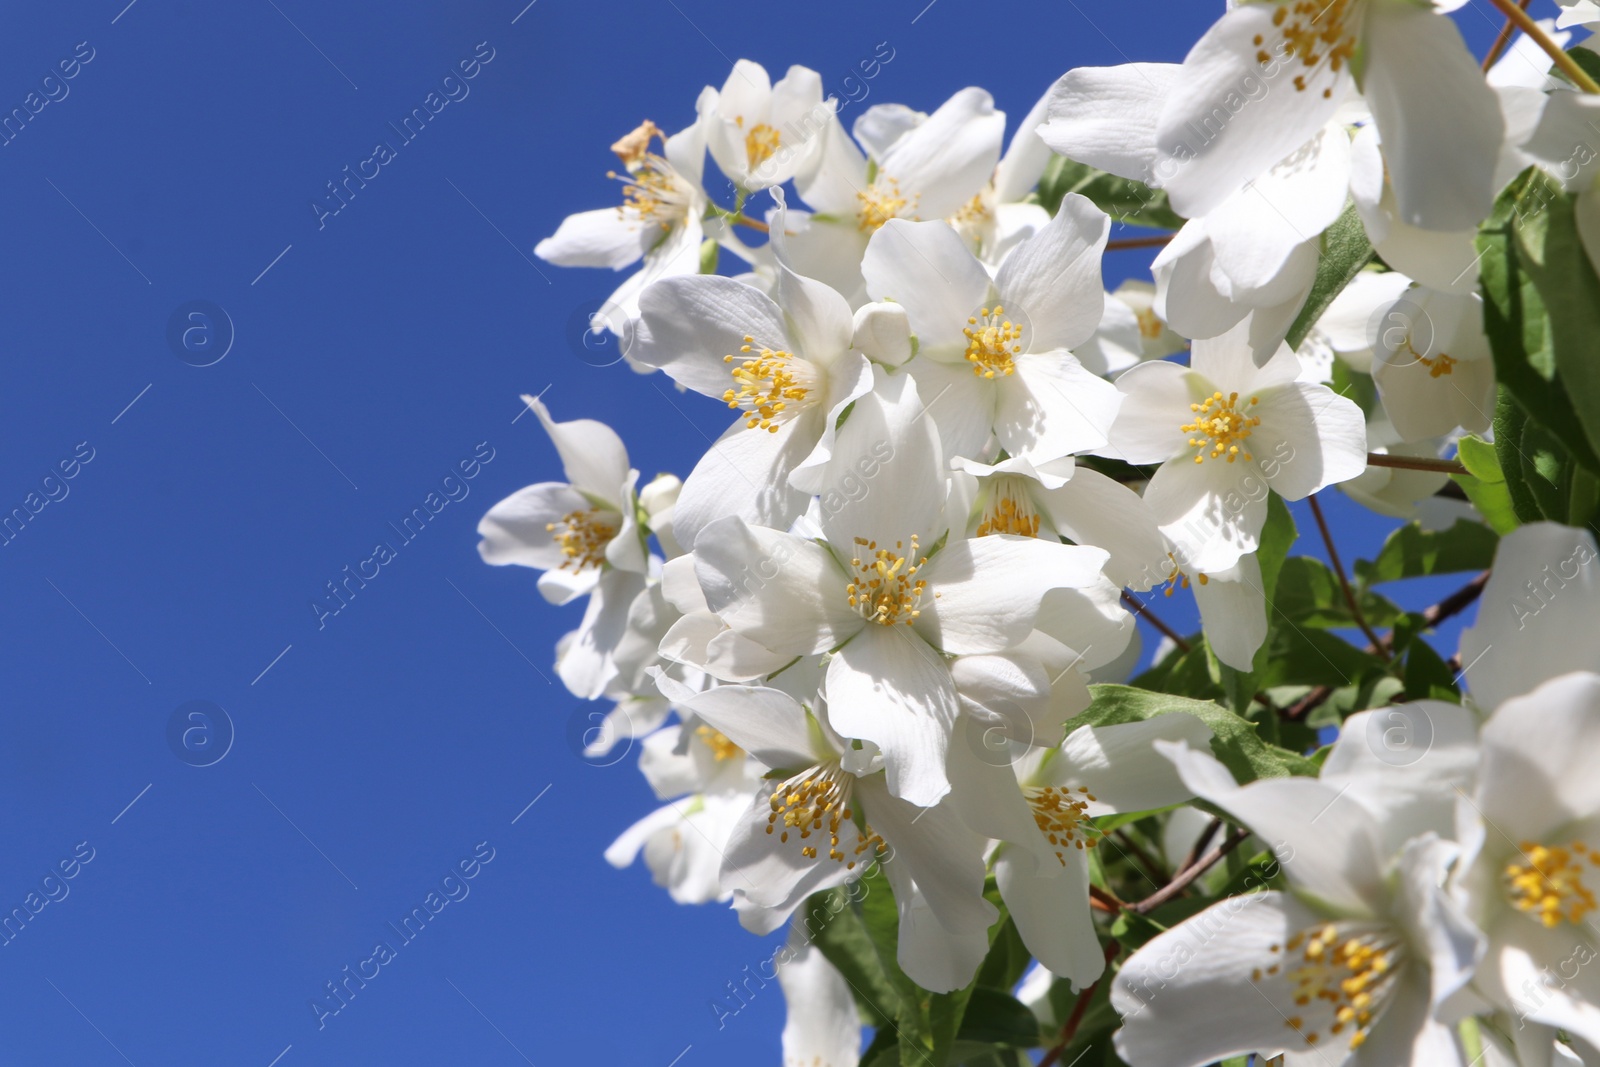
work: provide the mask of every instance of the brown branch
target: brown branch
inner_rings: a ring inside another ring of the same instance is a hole
[[[1494,5],[1526,35],[1537,43],[1550,57],[1555,65],[1583,92],[1591,94],[1600,94],[1600,85],[1567,53],[1521,8],[1509,0],[1489,0]]]
[[[737,225],[742,225],[763,233],[769,233],[770,229],[767,223],[756,220],[741,213],[732,217],[730,221]]]
[[[1241,843],[1249,834],[1247,830],[1236,830],[1201,859],[1178,873],[1167,885],[1143,900],[1125,906],[1124,910],[1137,914],[1143,915],[1174,898]]]
[[[1191,646],[1175,631],[1152,612],[1146,604],[1135,597],[1125,589],[1121,594],[1123,602],[1135,608],[1134,613],[1136,617],[1144,617],[1152,626],[1169,639],[1173,641],[1179,650],[1185,653],[1191,651]]]
[[[1485,571],[1475,577],[1463,587],[1422,612],[1423,629],[1433,629],[1440,623],[1463,612],[1480,597],[1492,572]],[[1282,712],[1283,718],[1289,721],[1300,721],[1329,698],[1333,691],[1330,686],[1316,686],[1301,699]],[[1393,650],[1393,632],[1382,639],[1383,648]],[[1369,645],[1365,651],[1369,654],[1377,654],[1377,648]],[[1453,668],[1459,673],[1459,656],[1449,661],[1457,665]]]
[[[1465,475],[1469,473],[1465,466],[1454,460],[1431,459],[1376,453],[1368,453],[1367,462],[1369,466],[1425,471],[1457,475]]]
[[[1377,654],[1386,660],[1392,659],[1392,652],[1367,622],[1349,582],[1347,574],[1340,559],[1335,543],[1317,497],[1314,493],[1307,499],[1323,539],[1346,602],[1357,625],[1368,638]]]
[[[1510,43],[1516,28],[1516,23],[1508,17],[1482,64],[1482,70],[1486,72],[1493,67]],[[1519,5],[1525,12],[1532,0],[1519,0]]]
[[[1112,240],[1108,241],[1105,247],[1106,251],[1126,250],[1166,246],[1176,234],[1167,233],[1153,236]]]
[[[1182,871],[1194,865],[1220,829],[1222,825],[1222,819],[1214,816],[1196,840],[1189,851],[1179,865],[1177,870]]]
[[[1064,1050],[1074,1037],[1101,980],[1097,979],[1079,993],[1071,1015],[1063,1026],[1058,1041],[1044,1054],[1036,1067],[1051,1067],[1058,1061]],[[1116,939],[1110,939],[1105,946],[1105,962],[1107,967],[1120,951],[1120,946]]]
[[[1126,905],[1119,899],[1100,887],[1090,884],[1089,891],[1092,908],[1111,914],[1115,914],[1121,911]]]

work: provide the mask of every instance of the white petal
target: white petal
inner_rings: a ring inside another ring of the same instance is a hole
[[[1065,865],[1054,877],[1042,877],[1037,868],[1038,861],[1032,853],[1016,847],[1006,847],[995,861],[995,873],[1000,893],[1026,947],[1047,969],[1072,983],[1073,988],[1081,990],[1101,976],[1105,967],[1105,955],[1089,911],[1089,867],[1083,853],[1075,849],[1065,854],[1060,862],[1053,854],[1048,861]]]
[[[1270,847],[1291,882],[1301,894],[1357,915],[1372,913],[1374,902],[1382,899],[1382,872],[1376,849],[1379,831],[1367,809],[1344,799],[1333,786],[1305,777],[1263,779],[1238,787],[1228,770],[1211,755],[1169,742],[1156,741],[1155,746],[1175,764],[1186,786],[1198,797],[1213,804],[1247,826]]]
[[[1190,372],[1177,364],[1164,361],[1154,361],[1135,366],[1119,376],[1115,384],[1124,397],[1109,433],[1109,443],[1103,451],[1107,455],[1135,464],[1162,463],[1185,449],[1188,435],[1178,429],[1192,420],[1193,415],[1190,405],[1195,399],[1189,381]]]
[[[953,214],[987,184],[999,160],[1005,125],[1005,114],[994,109],[992,97],[982,89],[968,88],[958,91],[925,120],[896,141],[882,157],[879,174],[897,180],[904,195],[916,195],[915,211],[923,219],[943,219]]]
[[[581,699],[597,699],[618,672],[612,655],[627,632],[628,613],[633,601],[645,588],[646,576],[629,570],[607,569],[601,575],[591,595],[582,623],[571,641],[563,648],[557,663],[558,675],[570,691]]]
[[[554,235],[538,242],[533,252],[543,260],[561,266],[622,268],[640,259],[662,236],[662,226],[640,222],[636,213],[630,214],[623,209],[612,207],[578,213],[565,217]]]
[[[1177,89],[1168,98],[1158,125],[1158,145],[1162,157],[1156,166],[1176,212],[1190,218],[1209,213],[1235,191],[1300,147],[1327,123],[1342,102],[1350,80],[1348,72],[1334,73],[1326,66],[1305,76],[1305,91],[1290,83],[1290,71],[1299,74],[1303,68],[1292,56],[1277,59],[1276,82],[1270,81],[1256,57],[1265,47],[1255,40],[1278,41],[1283,33],[1272,21],[1279,4],[1241,4],[1223,15],[1186,55]]]
[[[553,421],[546,406],[536,397],[524,396],[524,400],[540,420],[561,458],[569,482],[574,488],[595,500],[607,503],[614,510],[622,511],[622,486],[628,481],[630,467],[625,446],[613,429],[598,421],[582,419],[559,423]]]
[[[805,510],[810,497],[789,485],[789,473],[811,454],[824,427],[823,412],[815,409],[774,425],[775,432],[747,426],[741,417],[704,453],[684,483],[673,513],[673,530],[680,543],[692,546],[703,527],[721,518],[736,516],[751,524],[785,530]]]
[[[1554,677],[1574,670],[1600,671],[1600,641],[1595,638],[1592,626],[1600,600],[1600,568],[1593,566],[1598,553],[1591,533],[1546,522],[1522,526],[1501,539],[1490,579],[1482,595],[1475,624],[1463,633],[1460,648],[1472,697],[1486,712]]]
[[[869,294],[876,300],[891,300],[904,306],[922,350],[960,350],[966,346],[962,331],[968,318],[983,303],[990,289],[990,278],[957,233],[943,221],[917,222],[891,218],[869,240],[862,267]]]
[[[1363,89],[1383,139],[1401,220],[1428,230],[1446,231],[1471,229],[1491,212],[1495,192],[1493,177],[1505,127],[1498,101],[1452,20],[1421,6],[1392,3],[1367,4],[1365,79]]]
[[[1579,819],[1592,818],[1600,809],[1600,777],[1587,772],[1600,743],[1600,675],[1582,672],[1562,676],[1503,704],[1482,728],[1483,752],[1476,805],[1490,827],[1513,841],[1541,841]]]
[[[1224,571],[1234,566],[1242,555],[1256,551],[1266,518],[1268,490],[1251,465],[1208,458],[1198,464],[1186,456],[1163,463],[1149,482],[1144,495],[1165,536],[1176,546],[1178,561],[1187,570],[1205,573]]]
[[[890,793],[918,806],[932,806],[950,790],[944,761],[957,711],[957,702],[949,668],[921,638],[905,627],[867,626],[835,655],[827,670],[828,721],[844,737],[873,742],[882,752]]]
[[[795,352],[800,348],[791,340],[782,312],[773,300],[757,289],[729,278],[711,275],[694,275],[660,280],[644,292],[639,301],[645,327],[629,354],[642,365],[660,368],[681,385],[719,400],[732,383],[727,355],[738,356],[747,336],[753,337],[753,347]]]
[[[1136,492],[1099,472],[1079,467],[1062,487],[1035,493],[1057,531],[1076,543],[1106,550],[1110,557],[1105,566],[1105,574],[1116,586],[1145,589],[1166,578],[1167,549],[1149,507]]]
[[[929,398],[927,406],[928,418],[936,427],[944,457],[973,457],[982,454],[992,438],[998,394],[993,382],[974,374],[971,365],[965,362],[944,362],[930,358],[916,358],[908,363],[906,371],[916,382],[919,395]]]
[[[763,687],[719,686],[697,693],[660,672],[655,672],[655,682],[663,694],[676,705],[691,711],[769,768],[799,770],[811,765],[814,759],[805,709],[786,693]]]
[[[1040,128],[1039,136],[1053,150],[1074,160],[1125,177],[1150,182],[1155,157],[1156,128],[1165,98],[1177,79],[1179,64],[1133,63],[1105,68],[1081,67],[1069,71],[1054,85],[1049,96],[1049,120]]]
[[[1045,767],[1045,780],[1059,787],[1086,786],[1095,799],[1089,810],[1092,815],[1151,810],[1186,802],[1194,795],[1179,776],[1172,762],[1154,748],[1155,741],[1186,744],[1195,750],[1208,751],[1213,732],[1198,718],[1177,712],[1142,721],[1102,727],[1082,726],[1070,733],[1061,747],[1059,756]]]
[[[696,572],[708,603],[731,627],[775,652],[792,656],[816,654],[833,648],[865,624],[847,603],[845,589],[849,581],[827,550],[813,542],[761,527],[750,527],[737,517],[715,521],[703,530],[695,545]]]
[[[921,615],[912,626],[933,646],[953,655],[996,652],[1018,645],[1035,627],[1042,592],[1058,588],[1085,588],[1105,582],[1101,571],[1108,556],[1099,549],[1055,544],[1036,538],[993,534],[983,538],[951,540],[918,574],[929,583],[923,598]]]
[[[994,282],[1002,305],[1025,316],[1024,342],[1029,351],[1041,352],[1057,348],[1070,348],[1090,338],[1103,315],[1104,297],[1101,272],[1101,259],[1110,227],[1109,217],[1085,197],[1071,193],[1063,199],[1053,220],[1041,231],[1015,248],[1001,267]]]
[[[1089,371],[1064,349],[1052,352],[1023,354],[1015,359],[1016,374],[996,379],[995,433],[1008,452],[1039,462],[1047,462],[1075,452],[1097,449],[1105,445],[1122,396],[1113,385]]]
[[[1298,500],[1329,485],[1355,478],[1366,469],[1367,446],[1365,417],[1356,403],[1317,383],[1297,382],[1263,392],[1254,409],[1261,422],[1248,442],[1254,462],[1272,488],[1287,500]]]
[[[856,539],[878,542],[881,547],[908,546],[915,536],[925,552],[943,532],[942,511],[945,477],[936,429],[910,375],[889,375],[881,368],[874,368],[874,389],[859,398],[837,435],[821,492],[821,525],[829,541],[840,554],[861,552]]]
[[[1295,933],[1319,921],[1318,916],[1287,894],[1270,891],[1227,898],[1147,943],[1122,965],[1111,988],[1111,1004],[1123,1017],[1123,1027],[1113,1036],[1117,1053],[1125,1061],[1145,1067],[1196,1067],[1235,1055],[1257,1053],[1271,1058],[1296,1036],[1284,1023],[1293,1008],[1286,989],[1281,997],[1285,1011],[1265,994],[1263,986],[1286,985],[1281,979],[1255,983],[1251,975],[1280,963],[1283,954],[1269,949],[1283,946]]]
[[[806,935],[803,926],[796,922],[777,968],[777,977],[786,999],[786,1020],[782,1035],[783,1067],[855,1067],[859,1062],[862,1028],[851,986]]]
[[[1219,660],[1236,670],[1248,672],[1252,669],[1255,655],[1268,635],[1267,611],[1259,564],[1255,554],[1241,556],[1235,567],[1223,571],[1194,576],[1192,587],[1208,642]]]
[[[498,566],[513,564],[547,570],[561,566],[565,558],[560,546],[556,544],[549,526],[574,512],[587,511],[593,506],[583,495],[565,483],[550,482],[528,486],[498,502],[481,518],[477,529],[482,539],[477,547],[484,562]]]

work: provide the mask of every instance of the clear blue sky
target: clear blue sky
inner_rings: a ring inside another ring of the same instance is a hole
[[[0,913],[19,906],[63,860],[75,875],[0,953],[0,1026],[9,1063],[72,1065],[458,1063],[776,1064],[783,1004],[771,985],[719,1031],[708,1003],[771,950],[720,908],[678,908],[638,869],[612,872],[600,851],[653,802],[631,759],[600,769],[578,759],[569,737],[578,704],[549,680],[553,643],[578,617],[539,601],[532,572],[482,566],[474,549],[477,518],[499,497],[561,471],[534,419],[517,421],[519,392],[543,390],[558,418],[595,417],[621,427],[644,474],[687,470],[727,413],[697,396],[664,403],[661,380],[588,365],[567,344],[568,323],[614,286],[615,276],[530,263],[532,246],[570,212],[615,202],[607,145],[646,117],[671,130],[688,122],[696,93],[739,58],[816,67],[830,91],[884,40],[895,50],[868,98],[930,109],[966,84],[984,85],[1015,120],[1069,66],[1179,58],[1221,6],[1176,0],[1117,5],[957,0],[752,5],[714,0],[317,3],[305,0],[70,0],[8,6],[0,20],[0,113],[46,92],[57,96],[0,148],[6,253],[0,257],[0,512],[47,490],[55,496],[0,553],[0,591],[9,621],[0,651]],[[493,861],[321,1031],[307,1002],[352,967],[483,841]],[[483,441],[494,459],[321,630],[309,603],[425,499]],[[469,86],[320,230],[310,202],[367,156],[482,41],[493,56]],[[174,709],[196,699],[226,708],[236,733],[226,757],[208,768],[181,763],[166,740]],[[202,369],[179,360],[166,341],[169,317],[197,299],[225,308],[236,334],[225,359]],[[1107,280],[1143,269],[1145,253],[1116,253]],[[1494,27],[1471,9],[1463,17],[1480,54]],[[64,60],[76,76],[40,85]],[[1372,546],[1382,530],[1369,522],[1355,542]],[[64,460],[75,477],[40,484]]]

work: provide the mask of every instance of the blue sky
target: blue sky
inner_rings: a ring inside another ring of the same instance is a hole
[[[592,366],[568,343],[569,325],[617,282],[605,271],[560,271],[530,257],[566,213],[615,202],[607,145],[645,118],[680,128],[702,84],[721,84],[733,59],[814,66],[831,92],[883,41],[894,50],[867,97],[930,109],[964,85],[982,84],[1015,119],[1069,66],[1180,58],[1215,13],[1207,3],[1029,4],[1010,0],[760,5],[694,0],[620,4],[541,0],[317,4],[304,0],[68,0],[8,7],[0,17],[0,112],[55,96],[0,149],[7,254],[0,258],[0,511],[55,496],[0,552],[0,593],[11,621],[0,651],[0,913],[44,887],[55,896],[0,952],[0,1025],[11,1062],[45,1065],[465,1063],[627,1062],[648,1065],[776,1062],[783,1005],[771,985],[719,1029],[709,1003],[772,951],[719,908],[677,908],[641,869],[612,872],[600,851],[653,803],[631,760],[591,767],[571,743],[585,709],[550,681],[553,643],[578,617],[540,602],[531,572],[482,566],[474,549],[476,520],[499,497],[560,473],[553,450],[516,398],[542,389],[558,418],[594,417],[621,427],[644,474],[687,471],[727,413],[695,396],[665,404],[660,380]],[[336,215],[310,206],[458,66],[477,59],[476,77]],[[475,475],[340,613],[319,619],[311,603],[466,462]],[[475,876],[446,884],[454,899],[321,1029],[308,1001],[355,967],[463,861]],[[169,721],[190,700],[224,708],[234,737],[217,763],[191,767],[168,746]],[[201,300],[211,305],[212,344],[232,343],[219,361],[175,355],[167,327]],[[1462,16],[1480,54],[1495,27],[1474,6]],[[1147,253],[1114,253],[1107,281],[1144,269]],[[1375,546],[1383,527],[1363,521],[1348,556]]]

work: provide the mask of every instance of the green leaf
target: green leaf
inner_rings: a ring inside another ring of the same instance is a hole
[[[1271,652],[1268,668],[1261,680],[1263,688],[1291,684],[1310,684],[1337,687],[1351,684],[1370,671],[1382,672],[1386,669],[1382,661],[1323,630],[1286,626],[1275,630],[1269,640]]]
[[[1187,652],[1175,649],[1158,663],[1132,681],[1135,686],[1142,689],[1208,699],[1220,699],[1224,697],[1224,691],[1219,677],[1214,677],[1211,671],[1209,650],[1203,636],[1196,635],[1188,639],[1191,647]]]
[[[1093,699],[1090,706],[1073,719],[1073,723],[1100,726],[1145,720],[1162,714],[1189,714],[1201,719],[1213,732],[1211,746],[1214,754],[1241,783],[1261,778],[1316,774],[1315,766],[1298,754],[1266,743],[1257,735],[1257,725],[1212,703],[1125,686],[1100,684],[1089,686]]]
[[[1341,358],[1335,358],[1332,369],[1331,387],[1338,394],[1354,401],[1360,406],[1364,414],[1370,416],[1380,408],[1375,381],[1370,374],[1354,370]]]
[[[873,941],[862,918],[850,904],[851,891],[841,887],[813,895],[808,899],[802,914],[813,943],[844,977],[852,988],[864,1024],[880,1028],[888,1026],[898,1014],[901,996],[885,971]],[[889,894],[885,883],[884,894]]]
[[[1075,193],[1085,196],[1118,222],[1142,226],[1177,229],[1186,221],[1171,210],[1165,193],[1131,179],[1122,178],[1054,154],[1039,181],[1037,195],[1039,203],[1054,216],[1066,194]]]
[[[1455,676],[1443,658],[1426,641],[1416,641],[1410,647],[1405,658],[1405,695],[1408,700],[1437,698],[1436,694],[1442,690],[1454,694],[1449,699],[1459,704],[1460,696],[1454,681]]]
[[[957,1035],[957,1041],[1014,1048],[1035,1048],[1041,1043],[1040,1027],[1033,1011],[1002,990],[979,985],[972,990]]]
[[[1354,564],[1358,583],[1367,586],[1410,578],[1490,569],[1498,543],[1498,535],[1481,523],[1461,519],[1445,531],[1425,531],[1414,521],[1391,532],[1374,561],[1359,560]]]
[[[1023,942],[1014,922],[1007,913],[991,937],[991,947],[977,973],[976,982],[979,987],[989,987],[995,989],[1011,989],[1020,980],[1032,961],[1032,956]]]
[[[862,1055],[859,1067],[899,1067],[900,1061],[898,1038],[894,1028],[885,1026],[878,1028],[871,1043]]]
[[[1584,424],[1600,419],[1600,412],[1589,412],[1581,421],[1564,381],[1558,378],[1558,347],[1565,353],[1577,346],[1585,354],[1564,356],[1566,364],[1592,358],[1592,333],[1585,338],[1574,324],[1585,320],[1582,311],[1573,307],[1571,295],[1557,291],[1570,284],[1550,256],[1563,257],[1560,237],[1552,244],[1547,212],[1555,211],[1561,220],[1570,219],[1570,200],[1555,182],[1536,168],[1530,168],[1503,191],[1490,218],[1480,230],[1476,242],[1480,255],[1480,282],[1484,303],[1484,325],[1491,347],[1497,379],[1526,412],[1534,413],[1583,466],[1600,473],[1600,462]],[[1545,291],[1556,304],[1556,323],[1546,310]],[[1577,372],[1582,386],[1590,386],[1589,370]],[[1584,264],[1589,276],[1580,280],[1585,286],[1593,282],[1592,268]]]
[[[1356,275],[1374,259],[1374,251],[1353,204],[1347,204],[1343,213],[1320,237],[1320,258],[1311,291],[1288,332],[1286,340],[1290,347],[1297,348],[1327,308]]]
[[[1351,628],[1357,624],[1347,605],[1335,574],[1325,565],[1312,557],[1295,557],[1286,561],[1280,574],[1274,606],[1277,612],[1294,625],[1321,628]],[[1364,616],[1371,626],[1389,627],[1404,614],[1395,604],[1368,589],[1353,589]]]
[[[1541,297],[1549,324],[1548,338],[1560,380],[1579,423],[1583,426],[1591,455],[1600,449],[1600,364],[1595,347],[1600,335],[1600,282],[1580,238],[1575,217],[1575,194],[1566,192],[1554,178],[1536,170],[1537,180],[1542,186],[1544,210],[1525,213],[1517,222],[1518,250],[1524,260],[1528,274]],[[1572,445],[1561,434],[1562,444]]]
[[[1522,479],[1536,502],[1543,519],[1566,524],[1570,490],[1570,477],[1573,467],[1565,450],[1547,429],[1530,419],[1525,425],[1517,447]]]
[[[1504,535],[1521,524],[1496,451],[1496,445],[1484,441],[1474,435],[1466,435],[1458,441],[1458,458],[1468,471],[1468,475],[1451,475],[1497,535]]]

